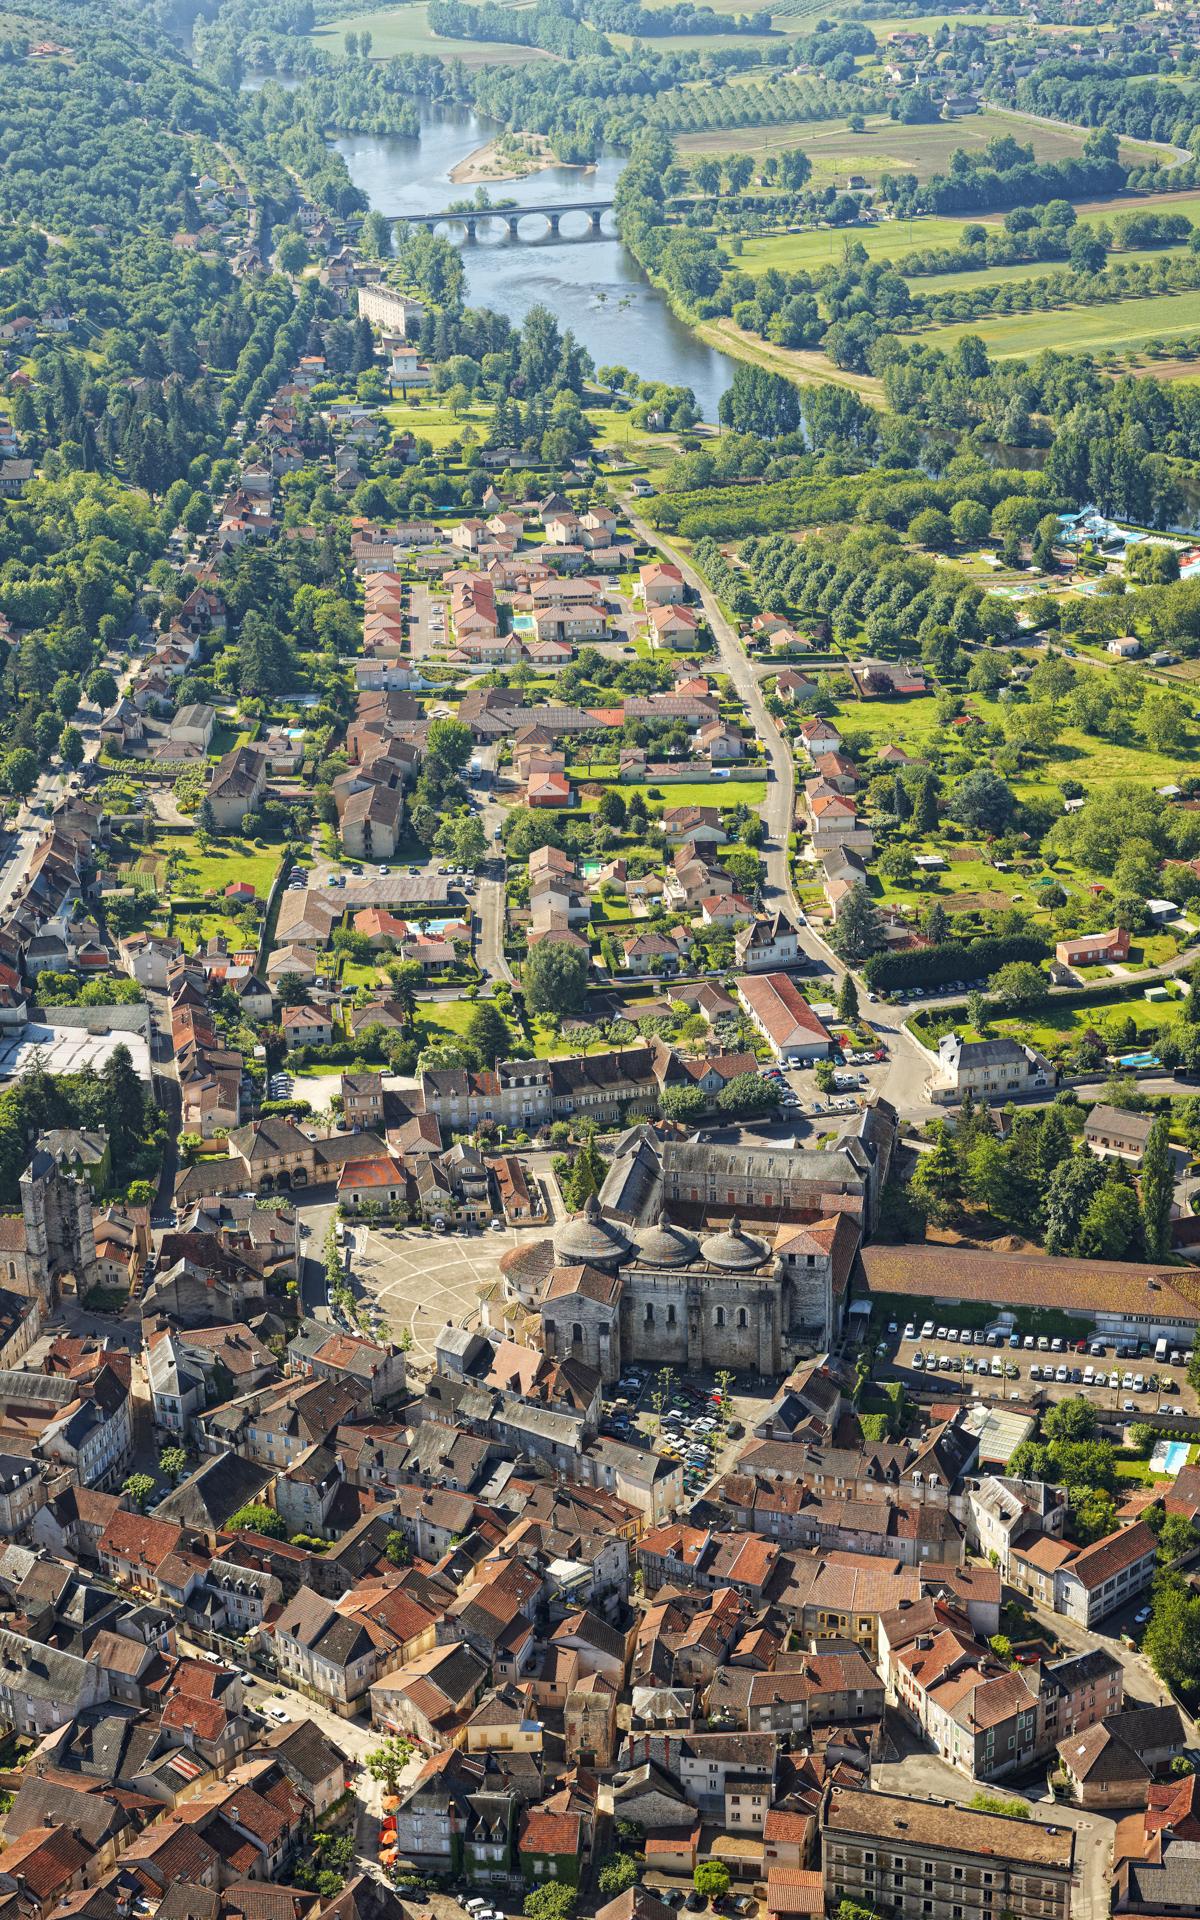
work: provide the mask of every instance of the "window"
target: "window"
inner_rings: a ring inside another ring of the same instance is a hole
[[[738,1309],[736,1323],[739,1329],[745,1329],[748,1324],[748,1316],[747,1311],[744,1307]]]
[[[726,1321],[726,1316],[724,1307],[719,1306],[714,1309],[713,1320],[714,1325],[719,1328],[724,1328]]]

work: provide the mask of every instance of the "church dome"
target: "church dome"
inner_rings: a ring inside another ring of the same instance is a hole
[[[694,1236],[669,1221],[663,1208],[656,1222],[636,1235],[636,1245],[639,1259],[645,1264],[669,1268],[686,1266],[698,1257],[699,1245]]]
[[[765,1242],[745,1232],[736,1216],[731,1221],[728,1229],[709,1236],[702,1242],[702,1251],[705,1259],[712,1265],[734,1271],[756,1269],[767,1256],[767,1247]]]
[[[579,1265],[614,1266],[629,1255],[630,1242],[623,1230],[603,1215],[594,1194],[589,1196],[581,1212],[571,1217],[555,1234],[555,1251],[560,1265]]]

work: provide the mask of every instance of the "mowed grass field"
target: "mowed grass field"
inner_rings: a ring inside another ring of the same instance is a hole
[[[372,37],[372,58],[387,59],[412,54],[424,54],[459,60],[467,67],[501,64],[521,64],[552,58],[539,49],[494,42],[470,42],[439,38],[430,29],[424,4],[380,9],[342,17],[315,28],[308,38],[331,54],[341,55],[346,33],[369,31]]]
[[[964,334],[979,335],[995,359],[1032,357],[1044,349],[1093,352],[1139,350],[1152,343],[1200,332],[1200,289],[1176,294],[1110,303],[1093,307],[1068,307],[1046,312],[1006,316],[985,316],[972,322],[926,329],[919,337],[943,350],[951,348]]]
[[[1057,272],[1070,271],[1066,261],[1046,261],[994,267],[967,272],[909,276],[909,284],[913,291],[929,294],[954,294],[982,286],[1045,279]],[[1161,259],[1187,254],[1187,247],[1114,251],[1110,256],[1111,265],[1144,266]]]
[[[977,154],[993,139],[1007,135],[1032,146],[1038,160],[1059,160],[1080,154],[1087,131],[1062,128],[1026,116],[985,111],[952,121],[906,127],[884,115],[867,116],[864,132],[851,131],[847,119],[789,123],[767,128],[750,126],[679,134],[675,140],[681,156],[739,151],[759,157],[787,147],[802,146],[811,160],[815,179],[821,183],[853,173],[871,181],[888,172],[913,172],[922,181],[947,170],[955,149]],[[1126,161],[1144,164],[1154,150],[1134,142],[1121,143]],[[736,96],[736,82],[731,82],[726,97]]]

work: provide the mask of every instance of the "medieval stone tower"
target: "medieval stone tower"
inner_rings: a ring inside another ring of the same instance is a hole
[[[19,1182],[26,1236],[26,1258],[30,1284],[48,1308],[57,1300],[59,1279],[66,1274],[74,1276],[77,1293],[81,1296],[95,1284],[98,1276],[92,1216],[92,1191],[87,1179],[64,1171],[49,1152],[39,1145]]]

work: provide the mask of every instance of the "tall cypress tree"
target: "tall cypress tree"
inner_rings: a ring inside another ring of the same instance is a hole
[[[1142,1165],[1140,1189],[1142,1226],[1147,1256],[1154,1261],[1166,1258],[1170,1249],[1171,1229],[1171,1209],[1174,1193],[1174,1177],[1169,1138],[1169,1121],[1165,1114],[1155,1119],[1150,1132]]]

